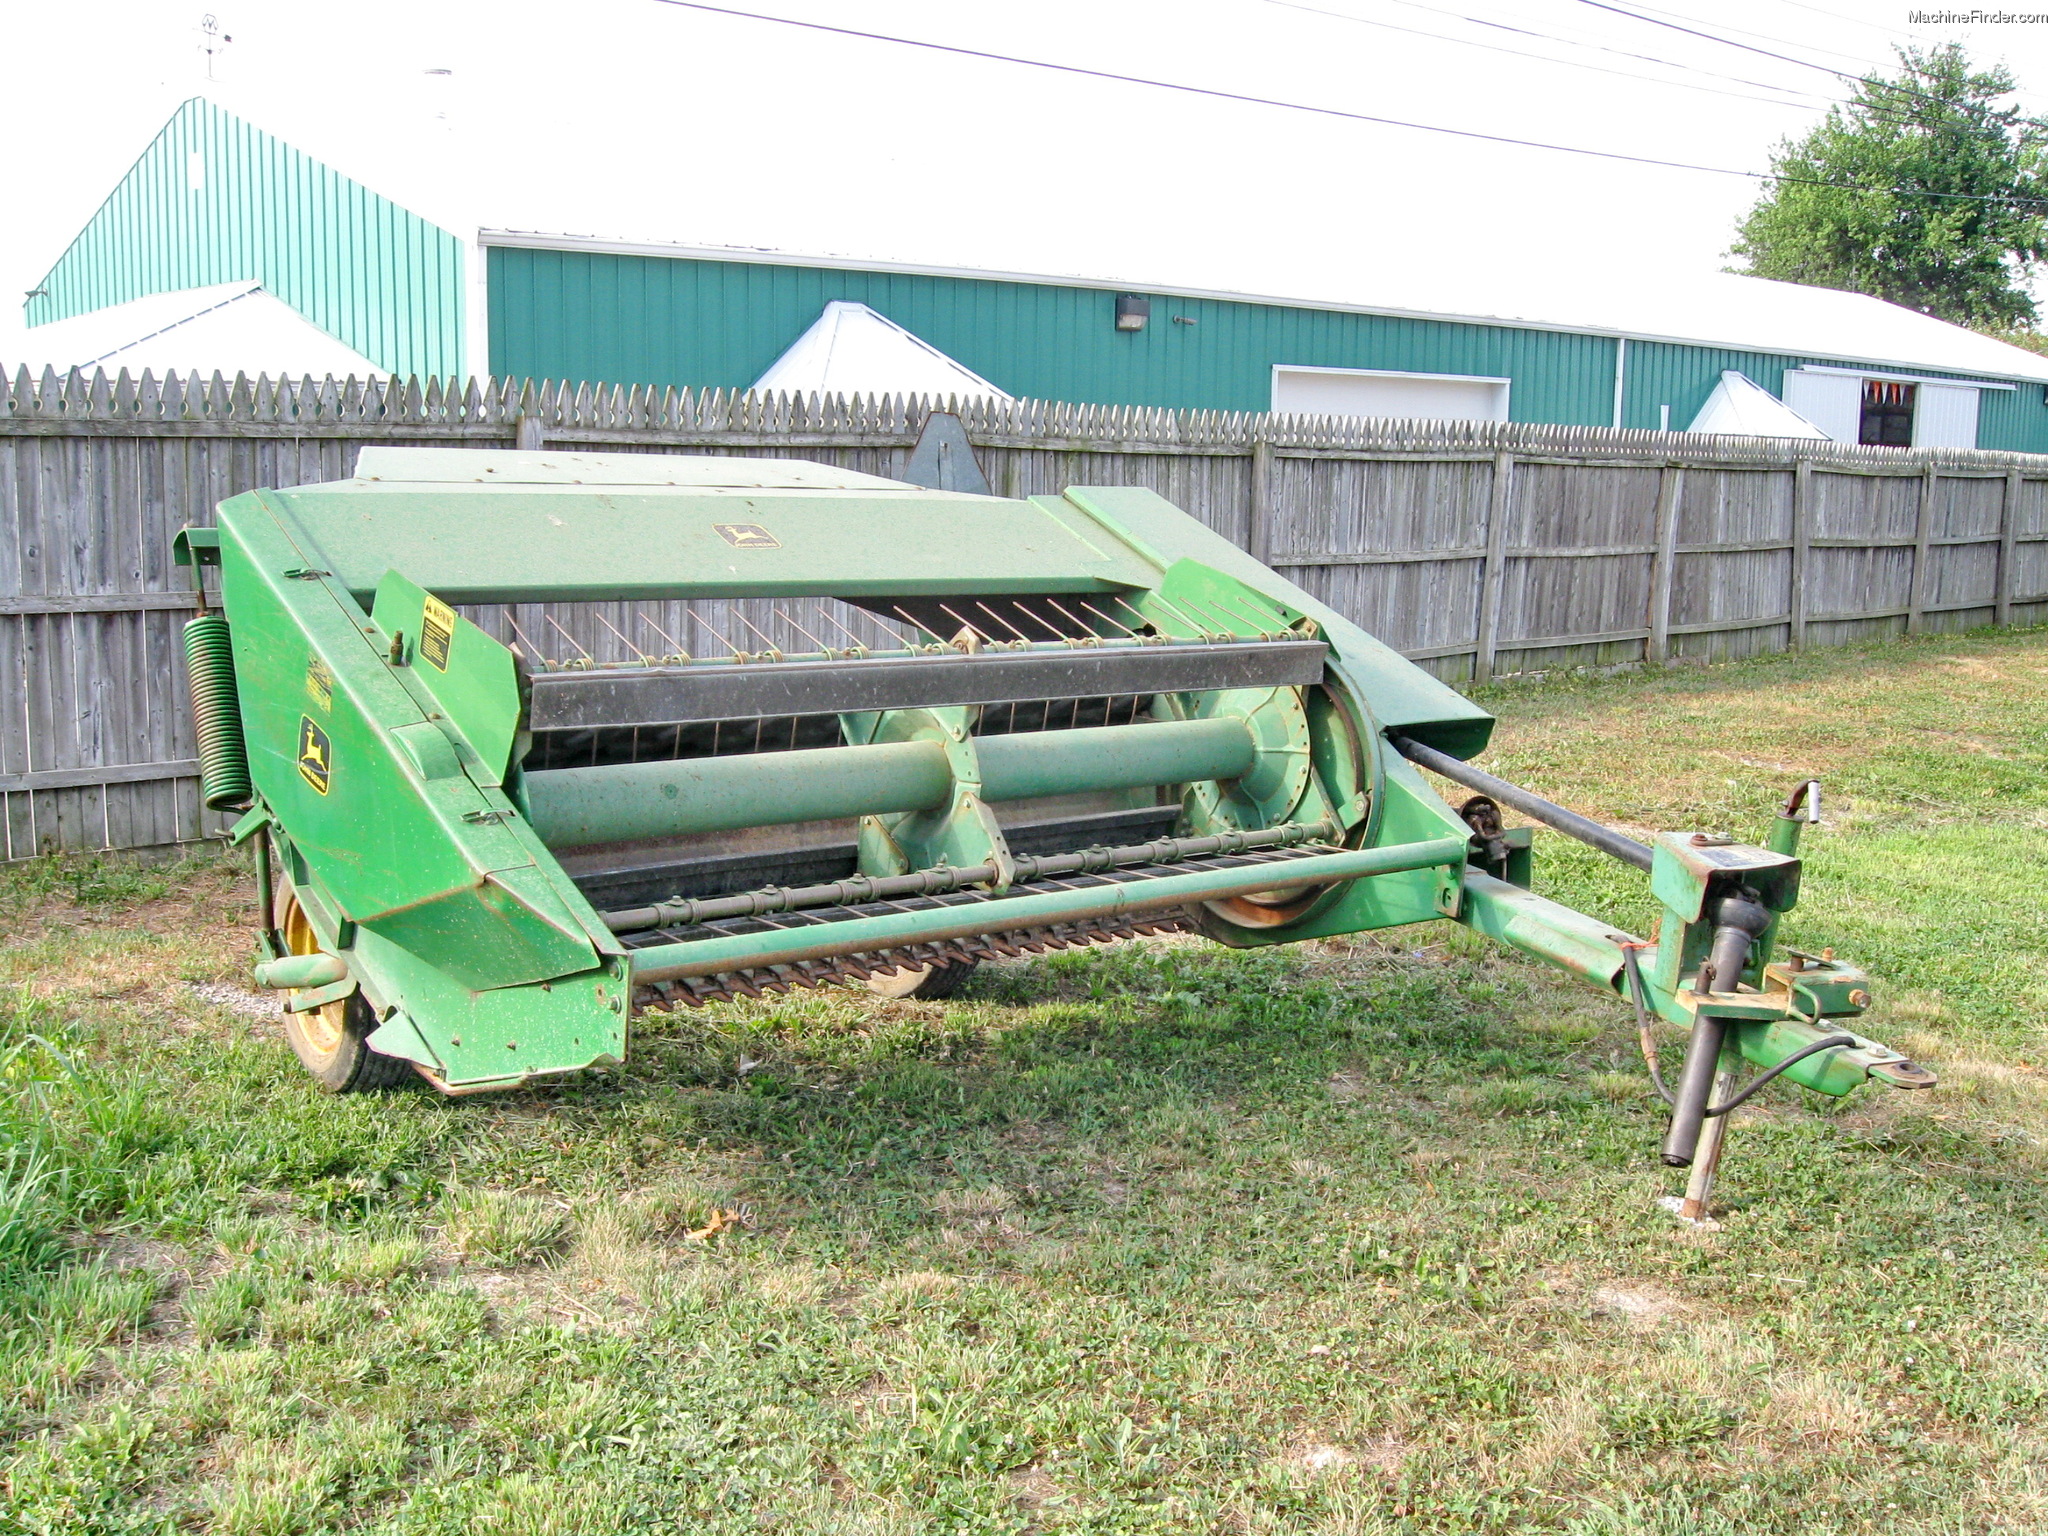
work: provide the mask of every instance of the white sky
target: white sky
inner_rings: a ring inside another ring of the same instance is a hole
[[[223,0],[213,11],[231,38],[208,84],[198,4],[145,0],[38,6],[14,0],[0,8],[0,88],[19,142],[0,162],[0,291],[31,289],[181,99],[202,93],[458,233],[487,224],[1306,295],[1475,312],[1527,291],[1635,294],[1718,267],[1756,183],[1323,118],[624,0],[541,6],[522,0],[356,0],[345,8],[266,0]],[[928,0],[729,0],[744,9],[1468,130],[1717,166],[1761,170],[1776,139],[1803,132],[1846,87],[1829,75],[1628,19],[1579,0],[1042,0],[1027,5]],[[1961,39],[1979,62],[2007,61],[2031,111],[2048,104],[2048,25],[1911,28],[1910,5],[1859,0],[1658,0],[1661,14],[1755,46],[1851,70],[1884,65],[1892,41]],[[0,363],[46,361],[12,302],[0,308]],[[1676,68],[1479,25],[1463,16],[1672,61]],[[1388,29],[1395,26],[1528,51],[1530,60]],[[1548,61],[1565,59],[1654,77],[1643,81]]]

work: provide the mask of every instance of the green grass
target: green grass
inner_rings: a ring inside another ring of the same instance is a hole
[[[967,1532],[1696,1533],[2027,1532],[2048,1528],[2043,1035],[2048,953],[2048,641],[2038,632],[1496,691],[1498,771],[1625,824],[1758,830],[1789,781],[1817,770],[1830,786],[1792,941],[1834,945],[1879,977],[1871,1032],[1929,1060],[1942,1089],[1828,1101],[1779,1085],[1736,1118],[1716,1233],[1680,1230],[1659,1210],[1658,1123],[1620,1006],[1446,925],[1278,953],[1139,945],[986,969],[957,1002],[896,1004],[833,993],[643,1019],[628,1067],[560,1088],[491,1098],[321,1098],[276,1030],[193,991],[243,974],[254,911],[232,860],[76,877],[46,863],[0,874],[0,1384],[0,1530],[123,1532]],[[1638,924],[1648,915],[1633,881],[1545,834],[1540,887]]]

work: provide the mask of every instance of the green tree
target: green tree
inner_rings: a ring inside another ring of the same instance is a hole
[[[1834,108],[1804,139],[1783,141],[1771,157],[1776,181],[1745,217],[1730,255],[1745,259],[1748,274],[1865,293],[1962,325],[1993,331],[2032,327],[2039,316],[2025,285],[2048,250],[2047,130],[2008,102],[2016,83],[2002,67],[1976,72],[1958,46],[1951,43],[1930,52],[1900,49],[1901,70],[1894,78],[1861,80],[1849,102]]]

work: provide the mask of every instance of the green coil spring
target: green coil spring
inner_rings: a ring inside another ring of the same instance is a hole
[[[193,618],[183,629],[193,714],[198,742],[202,800],[207,808],[218,811],[246,809],[252,796],[228,625],[225,616],[209,613]]]

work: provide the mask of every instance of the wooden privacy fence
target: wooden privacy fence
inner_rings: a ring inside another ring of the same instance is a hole
[[[998,495],[1054,494],[1072,483],[1153,487],[1439,675],[1456,681],[1567,667],[1718,658],[1909,632],[2048,620],[2048,457],[1960,450],[1907,450],[1544,425],[1379,421],[973,400],[953,404]],[[190,607],[189,576],[170,561],[171,535],[242,490],[347,478],[361,446],[403,444],[797,456],[882,475],[900,474],[933,403],[919,398],[830,399],[529,384],[45,375],[0,382],[0,858],[63,848],[143,847],[190,840],[215,829],[200,813],[178,631]],[[606,631],[604,604],[547,613],[600,661],[632,653]]]

